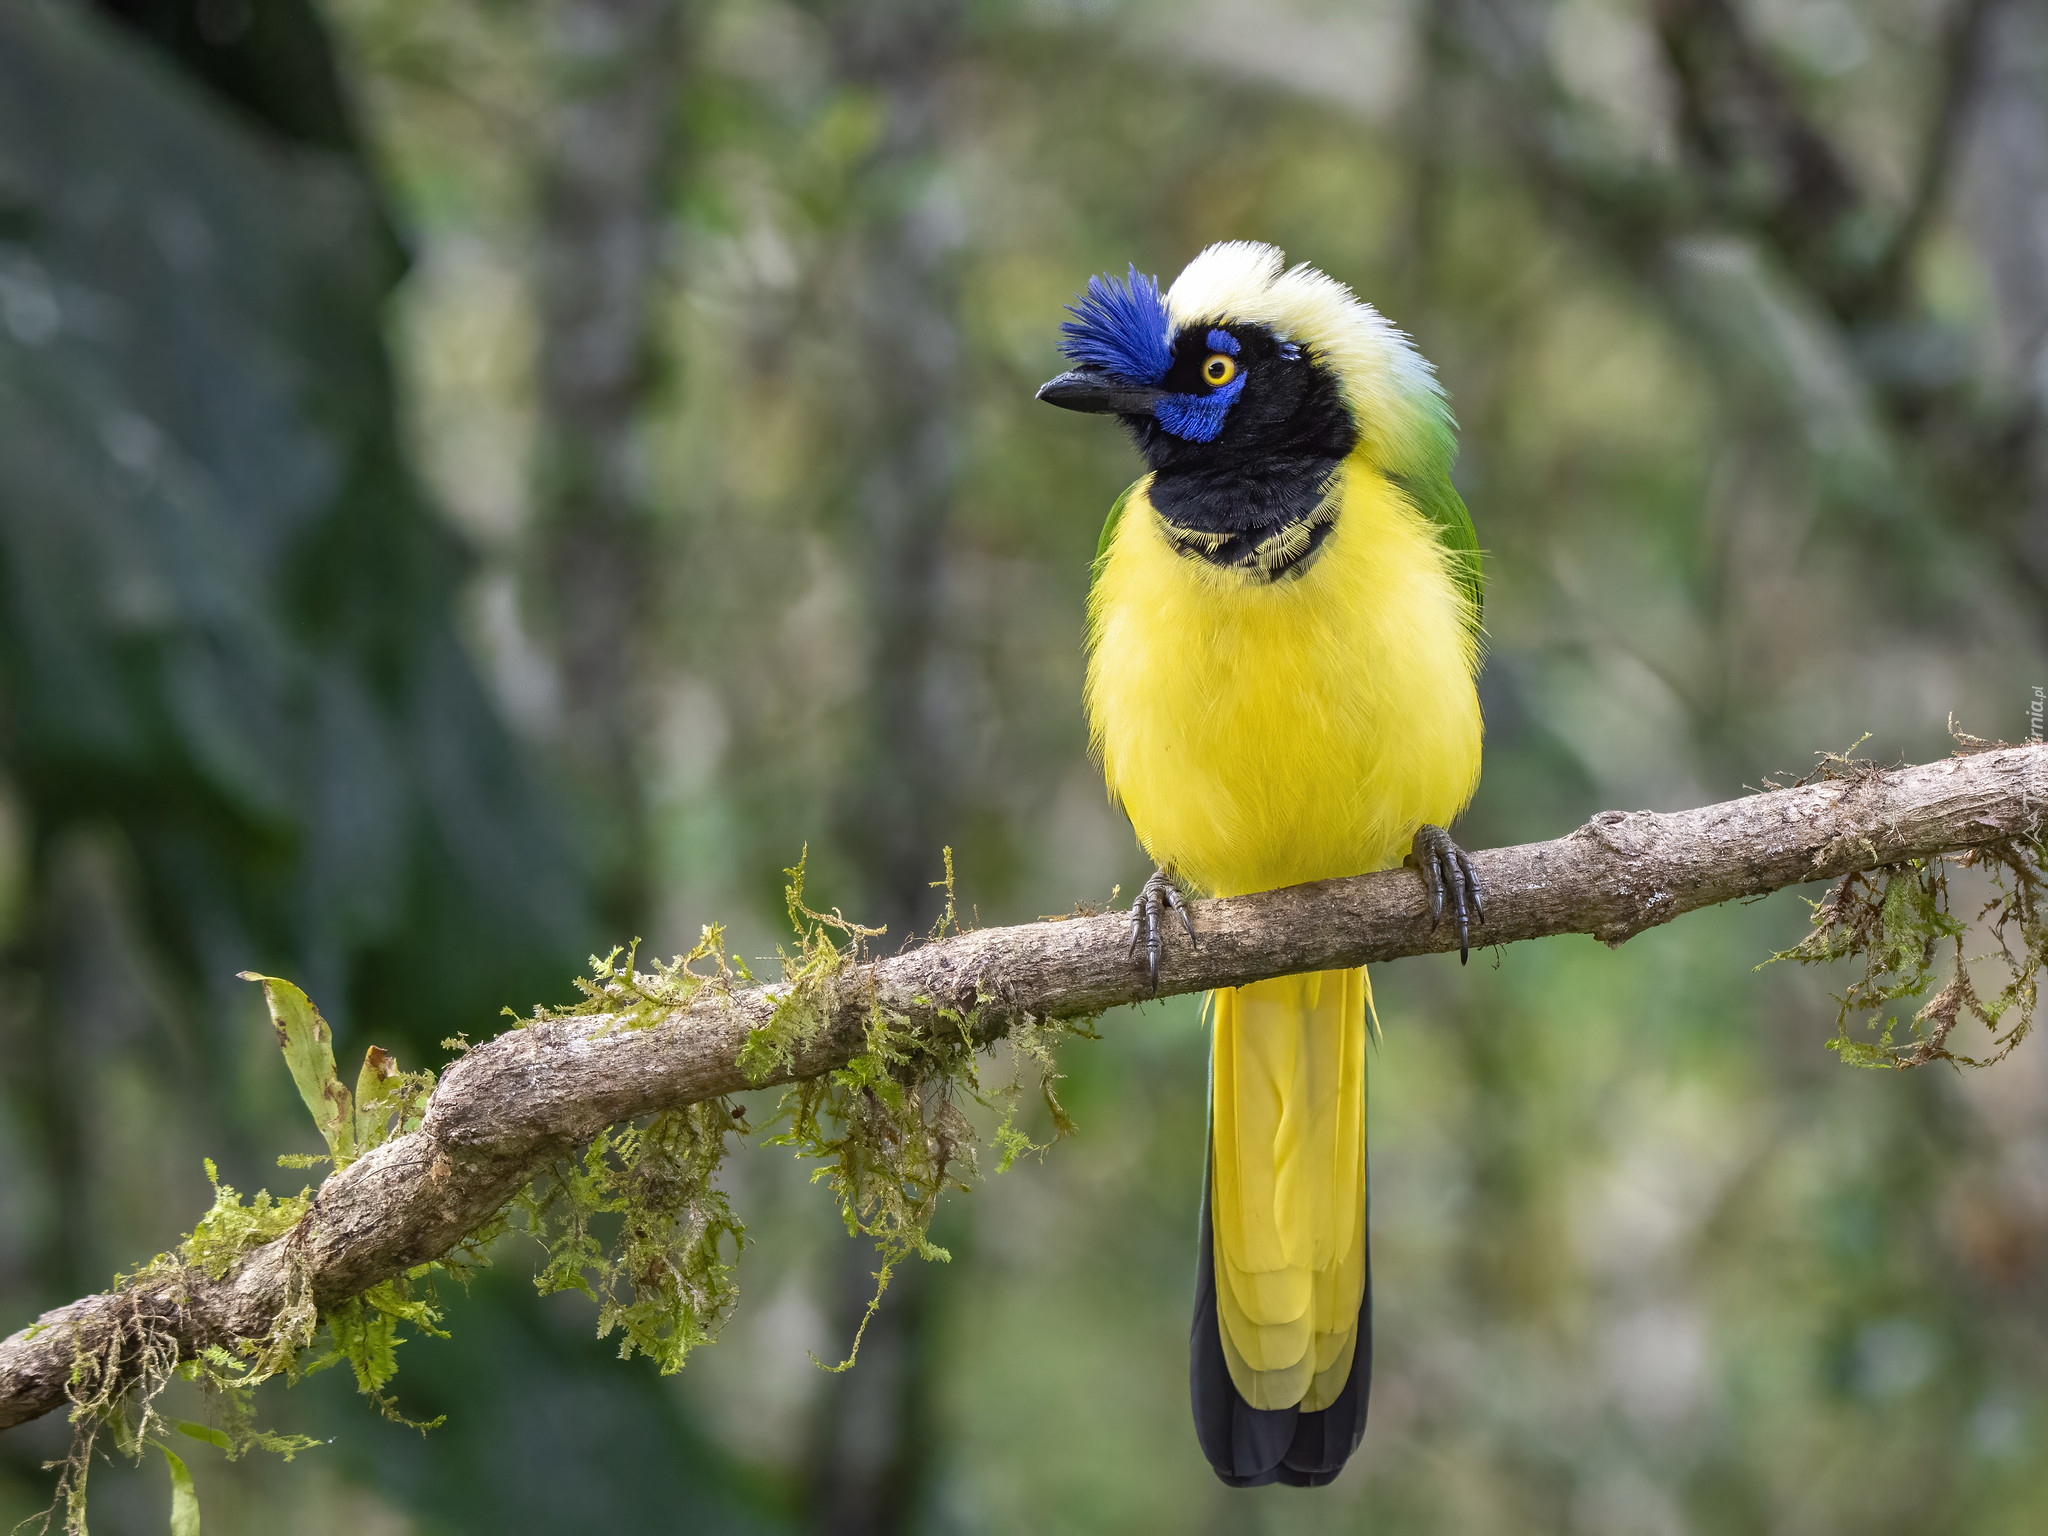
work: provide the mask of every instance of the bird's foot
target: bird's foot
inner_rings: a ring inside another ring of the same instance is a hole
[[[1428,894],[1432,925],[1440,924],[1446,915],[1447,894],[1458,932],[1461,964],[1467,962],[1470,945],[1468,919],[1484,923],[1481,885],[1470,856],[1440,827],[1424,823],[1416,832],[1411,852],[1405,862],[1420,873]]]
[[[1164,928],[1171,925],[1165,919],[1167,913],[1177,913],[1192,943],[1198,942],[1185,899],[1164,870],[1156,870],[1144,884],[1130,911],[1130,957],[1136,958],[1142,943],[1148,973],[1153,990],[1157,990]]]

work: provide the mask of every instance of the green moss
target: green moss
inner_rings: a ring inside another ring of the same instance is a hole
[[[97,1351],[78,1350],[72,1381],[74,1441],[44,1526],[63,1508],[66,1532],[84,1533],[85,1482],[102,1430],[125,1455],[161,1451],[172,1470],[179,1519],[197,1522],[197,1490],[165,1436],[179,1433],[237,1456],[256,1448],[290,1457],[313,1442],[255,1428],[250,1395],[259,1383],[347,1364],[361,1393],[386,1417],[426,1431],[439,1423],[406,1420],[390,1392],[407,1332],[446,1337],[433,1285],[442,1276],[465,1282],[500,1234],[521,1229],[541,1244],[540,1292],[580,1291],[597,1302],[599,1337],[618,1336],[620,1356],[647,1355],[664,1374],[681,1369],[692,1350],[715,1339],[738,1298],[733,1269],[746,1233],[717,1179],[732,1138],[749,1134],[741,1110],[722,1097],[609,1128],[522,1190],[445,1255],[322,1313],[315,1307],[310,1266],[294,1241],[313,1196],[243,1198],[207,1165],[215,1203],[178,1247],[116,1280],[133,1313]],[[1027,1019],[1011,1028],[1011,1073],[993,1084],[984,1080],[983,999],[967,1012],[918,1001],[940,1027],[924,1030],[871,995],[858,1051],[839,1069],[788,1084],[765,1141],[812,1160],[849,1233],[876,1243],[877,1292],[840,1370],[848,1369],[896,1266],[908,1259],[947,1260],[928,1233],[943,1192],[967,1187],[979,1169],[970,1103],[996,1112],[997,1169],[1042,1149],[1016,1125],[1027,1084],[1033,1081],[1059,1135],[1072,1129],[1057,1097],[1056,1046],[1071,1032],[1093,1037],[1089,1024]],[[372,1046],[350,1092],[337,1075],[328,1027],[308,997],[289,981],[251,974],[262,985],[286,1065],[328,1149],[325,1155],[280,1157],[281,1166],[347,1165],[421,1123],[436,1076],[401,1072],[388,1054]],[[769,1024],[751,1033],[736,1062],[756,1084],[791,1071],[824,1029],[828,989],[857,982],[872,929],[805,903],[805,859],[785,872],[794,947],[778,952],[781,975]],[[755,980],[714,924],[688,953],[641,973],[636,944],[593,959],[572,1008],[536,1011],[531,1022],[605,1014],[619,1030],[651,1027],[712,988]],[[264,1337],[211,1348],[180,1364],[176,1338],[143,1298],[192,1274],[219,1280],[253,1250],[286,1239],[285,1303]],[[164,1421],[154,1405],[174,1375],[199,1383],[210,1398],[212,1425]],[[930,939],[958,931],[951,850],[944,852],[946,908]],[[328,1347],[308,1361],[323,1328]]]
[[[243,1255],[281,1236],[295,1227],[311,1205],[310,1191],[303,1188],[297,1196],[273,1198],[267,1190],[260,1192],[245,1206],[234,1187],[221,1184],[213,1160],[204,1159],[204,1168],[215,1193],[215,1203],[175,1251],[179,1267],[198,1269],[212,1279],[220,1280]],[[149,1274],[150,1266],[138,1273]],[[116,1282],[126,1283],[126,1276]]]
[[[785,905],[796,936],[796,952],[777,949],[784,987],[776,994],[769,1024],[752,1032],[737,1061],[750,1082],[761,1084],[792,1067],[798,1053],[813,1043],[824,1024],[823,995],[825,985],[859,959],[864,941],[885,931],[848,921],[836,907],[829,912],[815,912],[804,901],[807,846],[796,865],[786,869]],[[950,878],[950,852],[945,855]]]
[[[1839,994],[1836,1033],[1827,1046],[1851,1066],[1896,1071],[1942,1060],[1956,1066],[1984,1066],[2005,1058],[2031,1031],[2042,972],[2048,965],[2048,914],[2044,914],[2044,848],[2038,839],[2016,839],[1965,852],[1849,875],[1815,907],[1810,934],[1798,945],[1771,958],[1809,963],[1861,960],[1862,973]],[[1983,868],[1992,878],[1995,894],[1968,922],[1951,910],[1950,868]],[[1967,1017],[1981,1024],[1990,1035],[1989,1048],[1976,1057],[1954,1049],[1953,1032]],[[1986,963],[2002,978],[1998,990],[1986,997],[1971,968]],[[1972,957],[1964,946],[1973,929],[1989,934],[1993,949]],[[1893,1008],[1929,994],[1904,1022],[1911,1042],[1899,1039],[1902,1020]]]
[[[1059,1135],[1072,1129],[1056,1095],[1055,1045],[1067,1033],[1089,1034],[1092,1020],[1064,1023],[1026,1018],[1011,1028],[1013,1070],[1008,1081],[990,1088],[979,1067],[988,1049],[980,1016],[983,998],[967,1013],[916,999],[942,1027],[924,1032],[871,997],[860,1050],[840,1069],[794,1082],[785,1090],[770,1141],[818,1164],[812,1180],[825,1185],[837,1203],[847,1233],[874,1241],[879,1258],[877,1288],[844,1361],[831,1369],[846,1370],[898,1264],[912,1257],[944,1263],[951,1256],[928,1240],[930,1224],[947,1187],[965,1191],[978,1171],[975,1131],[962,1106],[968,1100],[1002,1112],[994,1137],[1000,1172],[1024,1152],[1040,1150],[1015,1125],[1024,1077],[1035,1074]],[[876,932],[847,923],[837,911],[821,915],[802,903],[802,862],[789,873],[788,908],[800,942],[797,956],[783,957],[792,1015],[819,1018],[814,989],[849,960],[858,960],[860,942]],[[928,939],[959,931],[951,849],[944,852],[946,907]],[[815,1023],[775,1041],[775,1050],[794,1053],[816,1033]],[[849,939],[851,955],[840,955],[832,934]],[[775,1065],[787,1066],[789,1055],[776,1055]]]
[[[620,1335],[620,1358],[644,1353],[666,1374],[680,1369],[692,1349],[712,1339],[738,1297],[731,1264],[744,1241],[744,1229],[714,1179],[736,1128],[732,1106],[721,1098],[661,1113],[642,1124],[603,1131],[577,1159],[563,1163],[549,1180],[523,1191],[514,1204],[546,1252],[536,1284],[541,1293],[578,1290],[599,1303],[598,1336]]]
[[[253,1389],[277,1374],[288,1378],[344,1360],[354,1368],[360,1389],[389,1417],[401,1417],[382,1389],[394,1372],[399,1323],[437,1334],[439,1315],[423,1285],[434,1268],[460,1275],[475,1257],[475,1234],[445,1259],[377,1287],[323,1316],[314,1305],[310,1264],[293,1238],[313,1203],[310,1190],[280,1198],[262,1190],[249,1200],[221,1181],[210,1158],[204,1165],[215,1196],[211,1207],[179,1245],[114,1280],[121,1312],[95,1349],[76,1342],[69,1390],[73,1436],[51,1505],[34,1525],[45,1530],[61,1508],[66,1535],[85,1532],[87,1478],[104,1433],[116,1452],[139,1459],[155,1448],[172,1470],[175,1520],[196,1526],[199,1508],[189,1471],[165,1438],[174,1433],[215,1445],[234,1459],[254,1448],[290,1457],[315,1442],[258,1428],[251,1408]],[[283,1058],[329,1150],[325,1157],[284,1156],[278,1162],[291,1168],[329,1161],[338,1169],[419,1124],[436,1078],[432,1072],[402,1073],[386,1051],[369,1048],[352,1094],[338,1079],[327,1025],[305,994],[288,981],[247,973],[262,985]],[[222,1280],[248,1253],[280,1239],[286,1240],[287,1285],[280,1310],[264,1336],[209,1347],[181,1363],[179,1345],[155,1298],[178,1298],[188,1276]],[[174,1377],[196,1383],[205,1391],[214,1424],[167,1421],[157,1411],[158,1398]],[[323,1359],[303,1363],[324,1323],[332,1345]]]
[[[987,1049],[979,1015],[920,1002],[943,1026],[929,1033],[870,997],[859,1050],[840,1068],[787,1084],[764,1141],[812,1161],[849,1234],[874,1241],[879,1258],[873,1313],[897,1265],[911,1257],[944,1262],[949,1256],[928,1238],[944,1190],[965,1188],[978,1171],[976,1135],[964,1108],[969,1102],[997,1110],[997,1167],[1006,1170],[1022,1153],[1043,1150],[1016,1126],[1026,1081],[1034,1080],[1060,1134],[1072,1129],[1057,1097],[1056,1045],[1068,1033],[1090,1034],[1089,1024],[1026,1020],[1012,1030],[1012,1073],[993,1087],[981,1075]],[[620,1355],[647,1354],[664,1372],[679,1369],[692,1349],[715,1338],[738,1296],[731,1269],[745,1230],[715,1182],[730,1137],[747,1134],[740,1112],[726,1100],[714,1100],[605,1133],[515,1202],[546,1255],[537,1283],[543,1292],[579,1289],[598,1301],[600,1335],[620,1332]],[[758,1084],[791,1071],[825,1028],[827,989],[858,976],[867,941],[882,933],[805,901],[806,859],[784,872],[793,946],[777,951],[781,976],[770,1021],[750,1033],[736,1064]],[[753,979],[740,957],[725,954],[722,931],[711,926],[692,952],[645,976],[635,972],[632,950],[594,959],[583,1002],[565,1015],[626,1012],[625,1028],[689,1002],[702,987]],[[959,931],[950,848],[944,852],[946,907],[929,939]]]
[[[590,959],[591,975],[571,979],[584,1000],[567,1008],[536,1007],[528,1024],[601,1014],[611,1016],[616,1027],[629,1030],[651,1027],[691,1002],[705,985],[729,989],[735,976],[752,981],[737,956],[725,953],[723,924],[706,925],[692,950],[665,963],[656,960],[650,974],[637,970],[639,940]],[[466,1036],[442,1042],[451,1048],[470,1049]],[[519,1018],[507,1008],[507,1017]]]
[[[995,1140],[1001,1169],[1035,1146],[1014,1123],[1024,1077],[1035,1075],[1059,1130],[1069,1129],[1056,1095],[1055,1044],[1072,1027],[1028,1020],[1015,1034],[1011,1081],[991,1090],[981,1079],[978,1016],[933,1009],[944,1028],[930,1035],[871,998],[859,1050],[840,1068],[788,1084],[764,1141],[818,1163],[814,1179],[828,1188],[849,1234],[872,1239],[878,1248],[877,1305],[897,1264],[913,1257],[944,1262],[947,1253],[929,1241],[929,1226],[946,1188],[964,1189],[976,1170],[975,1134],[963,1103],[1002,1106]],[[717,1099],[606,1133],[519,1197],[517,1206],[546,1255],[537,1283],[543,1292],[578,1289],[598,1301],[600,1335],[619,1332],[621,1355],[646,1354],[664,1371],[679,1369],[692,1349],[715,1338],[738,1296],[731,1273],[745,1230],[715,1182],[730,1137],[747,1133],[739,1110]],[[784,871],[793,945],[777,952],[781,976],[770,1021],[750,1034],[736,1061],[750,1081],[762,1083],[793,1070],[824,1029],[828,989],[857,974],[868,941],[882,933],[805,899],[806,859]],[[593,960],[592,976],[578,983],[585,1001],[559,1017],[603,1012],[634,1028],[690,1001],[701,988],[753,980],[744,962],[724,951],[722,931],[712,926],[691,953],[642,976],[630,950]],[[929,938],[958,931],[951,853],[945,850],[945,911]]]
[[[416,1422],[404,1416],[384,1389],[398,1372],[397,1349],[404,1341],[399,1325],[404,1324],[435,1338],[448,1338],[429,1280],[437,1264],[417,1267],[403,1276],[380,1283],[328,1312],[324,1318],[331,1346],[327,1354],[304,1367],[307,1374],[341,1363],[350,1365],[360,1393],[372,1401],[384,1418],[423,1432],[439,1426],[443,1418]]]

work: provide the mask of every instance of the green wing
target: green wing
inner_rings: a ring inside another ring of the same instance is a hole
[[[1097,549],[1091,569],[1091,587],[1095,578],[1099,575],[1128,502],[1149,476],[1142,476],[1123,491],[1112,505],[1100,532]]]
[[[1447,461],[1417,474],[1395,474],[1390,477],[1409,497],[1417,509],[1428,519],[1453,557],[1455,571],[1471,606],[1470,620],[1475,630],[1480,624],[1483,602],[1483,581],[1480,550],[1471,516],[1452,482]]]

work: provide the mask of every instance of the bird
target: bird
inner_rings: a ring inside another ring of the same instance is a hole
[[[1118,418],[1147,467],[1113,504],[1100,534],[1087,605],[1085,704],[1092,754],[1155,868],[1130,910],[1130,952],[1155,991],[1175,920],[1198,945],[1189,896],[1228,896],[1412,865],[1434,923],[1455,923],[1462,962],[1485,911],[1477,869],[1447,831],[1478,787],[1484,726],[1475,683],[1483,648],[1481,555],[1471,517],[1451,478],[1457,433],[1444,390],[1410,338],[1342,283],[1268,244],[1235,240],[1202,249],[1166,290],[1138,271],[1092,277],[1061,326],[1059,346],[1070,366],[1036,392],[1050,405]],[[1272,979],[1210,993],[1209,1127],[1190,1356],[1190,1394],[1199,1445],[1229,1486],[1324,1486],[1339,1474],[1364,1435],[1372,1360],[1366,1136],[1367,1036],[1379,1028],[1364,967]]]

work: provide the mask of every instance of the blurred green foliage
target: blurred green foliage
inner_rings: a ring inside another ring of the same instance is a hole
[[[1113,431],[1035,407],[1063,304],[1093,270],[1174,270],[1210,239],[1263,237],[1349,281],[1418,337],[1464,427],[1458,478],[1488,553],[1487,766],[1468,845],[1556,835],[1603,806],[1698,804],[1873,732],[1877,757],[1947,751],[1946,724],[2016,738],[2048,669],[2048,452],[2042,445],[2048,40],[2028,6],[1903,0],[1469,0],[1432,4],[680,3],[648,288],[622,304],[641,363],[614,404],[636,487],[630,545],[649,589],[614,710],[645,802],[643,936],[665,955],[718,919],[750,957],[782,936],[781,870],[808,842],[814,898],[903,933],[930,924],[948,843],[967,921],[1014,921],[1131,891],[1145,868],[1084,755],[1079,636],[1089,554],[1132,461]],[[1186,1422],[1184,1351],[1203,1127],[1204,1043],[1191,1001],[1132,1011],[1061,1058],[1076,1138],[942,1208],[933,1236],[953,1261],[889,1293],[894,1342],[839,1378],[810,1363],[842,1356],[874,1267],[787,1158],[749,1148],[722,1175],[749,1233],[735,1321],[676,1378],[596,1358],[591,1307],[532,1299],[520,1253],[445,1302],[450,1341],[408,1344],[397,1390],[425,1440],[317,1396],[280,1398],[279,1418],[342,1439],[281,1469],[190,1458],[211,1528],[434,1532],[599,1529],[1874,1531],[2028,1530],[2048,1489],[2048,1076],[2035,1041],[1984,1074],[1846,1072],[1824,1050],[1844,976],[1755,964],[1801,937],[1807,909],[1790,893],[1603,948],[1583,940],[1383,968],[1372,1137],[1378,1357],[1371,1429],[1355,1468],[1323,1494],[1229,1494],[1207,1475]],[[629,0],[331,0],[337,79],[364,132],[289,123],[237,5],[116,30],[69,4],[0,17],[0,515],[9,962],[0,1289],[18,1319],[166,1243],[205,1206],[201,1150],[255,1189],[269,1153],[309,1148],[267,1038],[225,978],[250,965],[304,981],[349,1043],[423,1044],[564,990],[588,934],[578,873],[537,781],[573,768],[578,714],[539,611],[553,312],[543,303],[565,108]],[[104,1530],[161,1530],[167,1491],[157,1469],[105,1483]],[[34,1429],[0,1438],[16,1507],[36,1497]],[[890,1470],[835,1502],[839,1463]]]
[[[401,458],[378,316],[399,262],[374,191],[351,160],[265,141],[61,9],[10,20],[4,134],[17,236],[10,242],[4,456],[8,679],[7,766],[28,812],[31,875],[78,825],[118,825],[162,952],[218,1006],[238,955],[289,957],[317,990],[412,1042],[436,1037],[435,1023],[493,996],[549,989],[583,935],[572,865],[461,652],[451,605],[465,565],[456,539],[430,514]],[[510,970],[491,955],[511,935]]]

